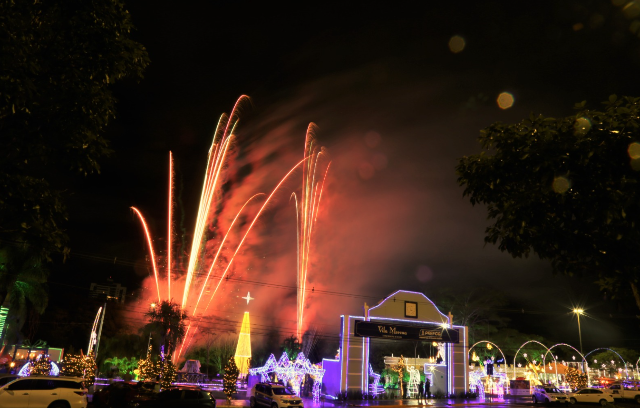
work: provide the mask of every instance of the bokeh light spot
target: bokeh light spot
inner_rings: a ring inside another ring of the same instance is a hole
[[[584,25],[581,23],[577,23],[572,26],[572,27],[574,31],[578,31],[582,29],[583,27],[584,29]]]
[[[560,194],[564,193],[570,189],[571,185],[570,181],[565,177],[561,176],[554,179],[552,187],[555,192]]]
[[[373,166],[374,166],[376,170],[382,170],[386,168],[388,163],[388,159],[387,158],[384,154],[378,153],[372,158]]]
[[[370,131],[365,134],[364,139],[365,144],[370,148],[374,148],[377,147],[380,143],[382,139],[381,135],[377,132],[373,131]]]
[[[640,143],[636,142],[634,142],[629,145],[628,150],[628,154],[631,159],[640,159]]]
[[[636,171],[640,171],[640,159],[631,159],[630,164],[633,170]]]
[[[422,283],[425,283],[429,281],[433,278],[433,271],[428,266],[424,265],[419,265],[416,271],[416,279]]]
[[[512,107],[514,103],[514,98],[512,94],[508,92],[503,92],[498,95],[497,102],[498,106],[502,109],[508,109]]]
[[[640,16],[640,5],[637,1],[633,0],[627,3],[622,9],[622,11],[625,17],[629,19],[632,19],[637,17]]]
[[[375,173],[375,169],[374,168],[370,163],[364,162],[360,164],[358,168],[358,172],[360,176],[363,180],[367,180],[373,177]]]
[[[448,44],[450,51],[454,53],[458,53],[464,50],[466,43],[464,39],[460,36],[456,35],[456,36],[451,37]]]
[[[576,120],[574,124],[574,134],[579,136],[583,136],[587,134],[590,130],[592,125],[591,126],[591,122],[588,118],[583,117],[576,119]]]

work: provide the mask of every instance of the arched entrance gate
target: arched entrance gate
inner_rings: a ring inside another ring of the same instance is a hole
[[[437,342],[444,348],[445,360],[436,368],[430,366],[431,372],[436,372],[431,390],[439,389],[448,394],[457,393],[468,390],[468,327],[451,325],[452,316],[441,313],[432,301],[422,293],[401,290],[392,294],[371,308],[365,302],[364,309],[364,316],[341,315],[341,338],[338,359],[323,359],[325,393],[331,395],[346,391],[360,390],[365,393],[369,392],[370,371],[369,354],[370,338]]]

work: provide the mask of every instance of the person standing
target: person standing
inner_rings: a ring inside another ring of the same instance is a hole
[[[420,402],[425,399],[424,388],[425,385],[424,381],[421,380],[419,384],[418,395],[418,402]]]
[[[431,398],[430,385],[430,381],[427,377],[425,384],[425,390],[426,394],[429,399]]]

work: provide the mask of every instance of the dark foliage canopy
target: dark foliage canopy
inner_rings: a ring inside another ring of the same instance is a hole
[[[533,115],[517,124],[495,123],[480,132],[479,142],[484,150],[479,154],[462,158],[457,167],[458,180],[472,204],[487,205],[488,217],[493,222],[486,230],[485,242],[495,244],[515,257],[526,257],[532,252],[544,259],[549,259],[555,272],[593,279],[605,293],[623,300],[633,298],[640,309],[638,253],[640,249],[640,191],[638,183],[640,162],[640,98],[626,97],[618,98],[613,94],[605,104],[603,110],[585,109],[585,102],[576,104],[576,115],[556,119]]]
[[[143,46],[130,38],[133,22],[119,0],[9,1],[0,3],[0,47],[2,58],[0,65],[0,146],[0,239],[26,242],[46,259],[54,252],[66,252],[68,238],[62,226],[68,215],[61,195],[66,174],[78,172],[85,175],[101,170],[97,160],[111,153],[103,130],[114,116],[115,97],[108,86],[126,77],[141,78],[148,61],[147,53]]]

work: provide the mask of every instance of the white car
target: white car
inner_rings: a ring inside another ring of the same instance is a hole
[[[567,395],[559,390],[553,385],[538,385],[534,387],[532,398],[534,403],[542,402],[543,403],[557,402],[562,403],[568,403],[569,401]]]
[[[615,401],[610,390],[604,389],[585,388],[569,394],[569,400],[572,405],[578,402],[597,403],[602,404],[600,405],[604,406]]]
[[[10,382],[0,388],[0,407],[5,408],[87,408],[87,389],[85,389],[81,379],[73,378],[42,376],[34,376],[20,378]]]
[[[608,388],[613,395],[614,399],[630,400],[634,400],[638,403],[640,403],[640,382],[631,380],[626,380],[620,383],[614,383]]]
[[[269,383],[259,383],[254,385],[250,391],[250,404],[251,408],[256,408],[260,405],[272,408],[303,408],[303,403],[301,398],[292,393],[282,385]]]

